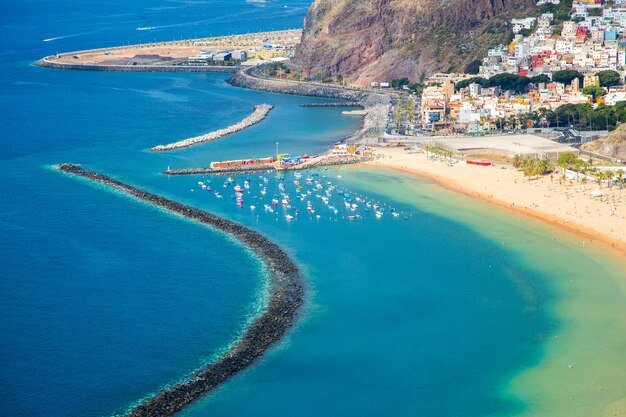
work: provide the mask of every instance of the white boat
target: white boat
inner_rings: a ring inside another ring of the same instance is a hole
[[[375,214],[376,218],[381,218],[383,215],[384,214],[380,211],[376,211]]]
[[[393,213],[392,211],[392,216],[395,217],[399,217],[400,215],[400,214],[394,211]]]
[[[256,208],[254,205],[250,205],[250,209],[253,210],[257,209]]]
[[[267,192],[265,188],[263,188],[260,193],[263,195],[265,195]]]
[[[285,216],[286,220],[290,221],[291,220],[294,218],[292,215],[288,214]]]
[[[243,189],[238,185],[237,184],[234,188],[234,191],[237,193],[243,193]]]

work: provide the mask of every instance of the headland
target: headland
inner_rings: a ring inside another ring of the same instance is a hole
[[[205,394],[211,391],[239,372],[247,368],[273,345],[279,342],[293,324],[304,301],[304,288],[302,275],[297,266],[283,249],[258,232],[229,220],[196,208],[182,204],[124,183],[113,178],[74,164],[61,164],[56,168],[65,173],[86,179],[113,189],[140,200],[228,234],[252,250],[264,263],[268,271],[270,292],[266,310],[249,325],[244,334],[224,355],[194,373],[185,380],[167,388],[134,406],[126,415],[130,417],[170,417]]]
[[[262,121],[274,107],[268,104],[255,105],[252,113],[239,122],[225,128],[202,135],[190,138],[180,141],[164,145],[158,145],[152,148],[151,151],[160,152],[183,148],[195,145],[200,143],[212,141],[231,134],[238,132]]]
[[[68,52],[47,56],[34,63],[38,66],[57,69],[119,72],[202,72],[233,73],[248,65],[256,65],[260,62],[269,62],[274,59],[282,59],[292,53],[301,36],[301,29],[285,30],[193,39],[165,42],[159,42]]]

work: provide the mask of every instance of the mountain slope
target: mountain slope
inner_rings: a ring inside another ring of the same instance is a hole
[[[507,43],[511,36],[508,19],[533,13],[536,9],[533,0],[453,0],[449,1],[423,0],[315,0],[307,14],[301,43],[294,59],[310,76],[319,72],[330,75],[340,74],[357,84],[364,85],[373,80],[388,80],[405,76],[416,82],[437,71],[462,71],[467,64],[483,54],[487,48],[499,43]]]

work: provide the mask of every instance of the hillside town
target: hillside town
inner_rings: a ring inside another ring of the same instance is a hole
[[[623,103],[626,99],[623,71],[626,66],[626,1],[620,0],[610,3],[599,0],[564,1],[558,0],[537,0],[539,15],[509,21],[514,37],[508,45],[499,45],[489,50],[483,59],[474,63],[464,74],[435,74],[422,84],[411,84],[408,79],[394,80],[396,87],[413,93],[416,106],[414,122],[407,125],[401,132],[409,134],[413,131],[445,131],[477,134],[537,127],[575,127],[582,130],[611,130],[626,119]],[[391,119],[387,130],[399,133]],[[382,88],[379,82],[375,87]]]

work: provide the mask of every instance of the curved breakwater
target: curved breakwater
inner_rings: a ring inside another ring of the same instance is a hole
[[[365,111],[361,128],[354,134],[347,138],[354,141],[359,141],[374,137],[379,133],[380,126],[385,126],[390,99],[386,94],[337,86],[265,78],[255,74],[259,70],[254,67],[239,71],[225,81],[234,86],[256,90],[284,94],[337,99],[344,100],[362,107]]]
[[[68,70],[91,71],[114,72],[191,72],[214,73],[234,73],[240,70],[241,66],[201,66],[179,65],[114,65],[92,64],[70,63],[57,62],[51,61],[52,57],[45,57],[33,63],[36,66],[47,68]]]
[[[273,105],[267,104],[262,104],[254,106],[254,111],[244,119],[237,123],[222,129],[203,135],[164,145],[158,145],[150,149],[150,150],[155,152],[166,151],[188,147],[196,144],[216,140],[224,136],[238,132],[262,121],[273,108]]]
[[[299,105],[301,107],[315,108],[318,107],[361,107],[362,109],[363,105],[361,103],[357,102],[339,102],[337,103],[307,103]]]
[[[130,417],[165,417],[172,416],[197,399],[214,389],[234,375],[248,367],[274,344],[278,342],[292,325],[303,302],[304,289],[302,276],[297,266],[280,247],[258,232],[229,220],[190,206],[185,205],[129,185],[108,176],[85,169],[75,164],[60,164],[57,169],[63,172],[105,185],[141,200],[209,226],[231,235],[256,253],[264,262],[269,273],[270,287],[270,298],[265,312],[256,318],[246,330],[243,336],[221,357],[197,371],[185,380],[170,387],[144,400],[140,404],[133,407],[126,415]]]

